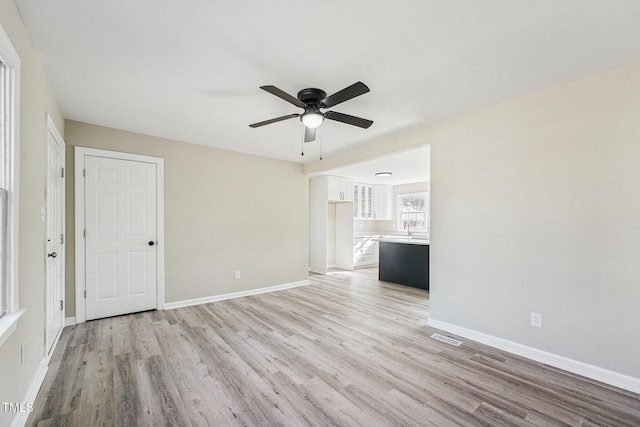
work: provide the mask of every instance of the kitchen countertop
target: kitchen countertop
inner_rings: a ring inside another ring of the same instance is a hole
[[[400,237],[393,236],[389,237],[382,237],[376,240],[380,242],[389,243],[400,243],[404,244],[423,245],[429,245],[430,241],[426,239],[415,238],[409,237]]]

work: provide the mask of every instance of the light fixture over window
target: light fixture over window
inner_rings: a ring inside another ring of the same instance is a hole
[[[374,175],[377,177],[387,177],[392,176],[392,173],[390,172],[379,172]]]
[[[323,123],[324,119],[324,115],[318,111],[309,109],[304,113],[302,114],[301,119],[302,123],[308,128],[314,129],[318,127]]]

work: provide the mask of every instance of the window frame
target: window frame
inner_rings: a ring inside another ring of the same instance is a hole
[[[8,193],[6,189],[2,188],[2,184],[0,184],[0,319],[8,312],[8,280],[6,276],[7,270],[6,264],[7,258],[7,239],[8,223],[7,218],[8,208],[7,204],[8,198]],[[0,73],[2,72],[1,67],[4,66],[0,62]]]
[[[425,223],[424,227],[411,227],[411,231],[424,232],[429,232],[429,193],[426,191],[420,191],[422,192],[403,193],[397,194],[396,198],[395,221],[396,230],[401,231],[405,230],[404,224],[402,222],[402,199],[408,197],[425,197],[425,202],[424,207]],[[422,213],[422,211],[419,211],[415,213]]]
[[[0,24],[0,61],[3,65],[2,69],[4,86],[1,100],[4,112],[4,117],[0,116],[4,123],[0,140],[0,150],[2,150],[2,169],[0,179],[0,185],[7,190],[7,221],[3,284],[0,290],[3,294],[3,306],[0,311],[4,315],[0,316],[0,347],[16,329],[17,321],[25,311],[19,309],[18,287],[19,249],[18,245],[19,239],[19,199],[20,119],[20,88],[21,60],[4,28]]]

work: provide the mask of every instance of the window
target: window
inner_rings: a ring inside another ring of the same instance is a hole
[[[8,281],[6,276],[7,270],[5,265],[6,261],[6,250],[7,222],[6,218],[7,212],[7,199],[8,193],[7,188],[7,171],[6,152],[7,150],[5,124],[6,96],[6,66],[0,61],[0,119],[0,158],[0,318],[7,312],[8,290]]]
[[[8,287],[7,285],[8,281],[6,275],[7,269],[5,266],[6,259],[7,227],[7,222],[6,218],[7,212],[7,191],[3,188],[0,187],[0,318],[7,312],[8,308],[6,303],[8,300]]]
[[[18,239],[19,151],[19,115],[20,59],[4,30],[0,25],[0,346],[16,328],[16,322],[25,310],[18,310],[18,291],[17,287],[18,259],[17,243]]]
[[[429,208],[428,203],[428,193],[424,192],[412,193],[399,194],[397,197],[397,204],[396,227],[399,229],[409,229],[417,231],[428,231],[429,222],[428,219]]]

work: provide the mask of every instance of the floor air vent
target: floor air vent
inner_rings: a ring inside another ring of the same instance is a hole
[[[463,342],[449,337],[438,334],[434,334],[430,337],[435,339],[454,346],[460,346]]]

